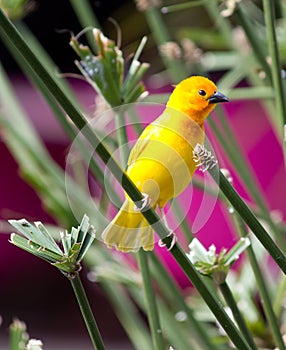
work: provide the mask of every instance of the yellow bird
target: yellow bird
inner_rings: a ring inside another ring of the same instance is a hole
[[[146,199],[142,203],[142,207],[148,203],[155,209],[159,208],[163,215],[163,208],[169,200],[179,195],[188,185],[196,168],[193,158],[193,150],[198,143],[204,144],[204,121],[217,103],[229,101],[227,97],[218,91],[216,85],[207,78],[200,76],[192,76],[180,82],[173,91],[162,114],[154,121],[145,128],[131,151],[128,162],[127,173]],[[127,196],[119,212],[102,233],[102,239],[109,248],[113,247],[124,252],[137,251],[142,247],[145,251],[154,249],[154,232],[140,211]],[[176,240],[175,233],[169,232],[173,237],[173,245]]]

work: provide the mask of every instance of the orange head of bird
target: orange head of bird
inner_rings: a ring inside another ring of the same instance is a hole
[[[180,82],[175,88],[168,101],[167,106],[174,108],[181,111],[186,114],[196,122],[199,124],[203,124],[204,120],[214,108],[217,103],[226,102],[230,100],[224,95],[218,91],[216,85],[212,81],[207,78],[200,76],[192,76]]]

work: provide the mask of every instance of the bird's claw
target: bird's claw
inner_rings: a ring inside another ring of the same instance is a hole
[[[144,193],[142,193],[143,198],[134,205],[134,211],[136,212],[141,211],[147,207],[151,202],[151,199],[148,194]]]
[[[169,251],[173,248],[177,241],[177,237],[175,233],[172,230],[172,233],[171,231],[167,237],[172,237],[172,240],[170,246],[168,247],[168,251]],[[161,238],[158,242],[158,246],[161,248],[165,247],[166,245]]]

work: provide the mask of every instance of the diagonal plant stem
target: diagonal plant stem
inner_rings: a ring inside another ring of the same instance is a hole
[[[209,335],[205,330],[201,324],[195,317],[192,310],[190,308],[185,302],[180,292],[172,279],[166,270],[162,265],[159,260],[157,256],[153,252],[150,256],[152,264],[152,271],[157,278],[158,284],[166,296],[168,296],[170,303],[177,303],[179,308],[185,312],[187,316],[187,320],[189,327],[195,331],[197,335],[197,342],[201,345],[203,349],[208,350],[218,350],[218,346],[213,342],[212,343]]]
[[[237,323],[240,330],[244,336],[246,340],[251,347],[252,350],[258,350],[258,349],[248,328],[243,317],[242,316],[236,302],[230,289],[227,283],[223,282],[223,283],[219,284],[219,288],[222,293],[225,300],[227,304],[230,308],[232,312],[233,316]]]
[[[99,331],[91,309],[84,289],[79,276],[77,274],[75,277],[70,279],[71,284],[72,286],[80,308],[83,317],[91,339],[95,349],[102,350],[106,349],[105,348],[102,338]]]
[[[279,327],[279,324],[275,314],[275,303],[272,308],[272,303],[266,283],[261,270],[260,271],[259,265],[254,252],[251,244],[247,249],[247,253],[249,261],[253,271],[257,285],[258,290],[262,301],[262,306],[270,329],[271,329],[274,341],[277,347],[281,350],[285,350],[285,345],[282,338]],[[245,224],[237,213],[238,212],[234,212],[233,215],[234,222],[238,232],[241,237],[247,237],[248,233]],[[285,276],[281,277],[285,279]]]
[[[256,236],[260,242],[269,253],[280,268],[286,275],[286,257],[267,232],[247,205],[241,198],[220,170],[219,170],[217,165],[213,167],[208,169],[209,172],[221,190],[232,205],[234,209],[236,209],[238,213],[245,222],[253,232]]]
[[[31,67],[17,55],[16,49],[11,44],[9,48],[13,56],[21,68],[41,92],[63,128],[71,140],[76,139],[78,146],[86,161],[89,162],[89,167],[96,179],[101,185],[108,186],[108,193],[111,193],[115,201],[119,201],[119,197],[107,179],[105,179],[102,170],[94,158],[90,157],[90,151],[88,151],[84,142],[80,138],[76,138],[77,133],[74,127],[67,119],[61,108],[58,105],[46,87],[37,76]],[[25,33],[24,37],[37,55],[45,67],[51,74],[56,68],[52,61],[44,50],[37,41],[37,40],[23,23],[18,23],[17,25],[19,29]],[[60,86],[71,99],[75,100],[75,97],[67,84],[66,84],[64,79],[59,79],[58,82]],[[8,40],[6,45],[9,45]]]
[[[104,163],[107,164],[109,169],[122,186],[131,199],[135,202],[140,202],[143,198],[143,196],[128,176],[124,173],[119,165],[112,157],[110,153],[100,141],[95,133],[86,122],[85,118],[81,113],[68,98],[55,81],[44,68],[37,58],[30,49],[14,26],[8,19],[2,11],[0,11],[0,33],[16,47],[19,53],[33,69],[38,76],[47,87],[61,106],[70,117],[79,130],[81,130],[86,138],[94,148]],[[179,264],[186,275],[198,290],[201,295],[234,344],[241,350],[245,349],[250,350],[250,348],[234,324],[222,308],[220,303],[203,280],[178,243],[172,248],[171,253]],[[168,247],[171,245],[171,238],[167,237],[170,231],[164,226],[156,212],[150,206],[142,213],[153,228]],[[286,273],[286,264],[283,255],[280,264],[282,269]]]
[[[241,154],[241,152],[237,152],[237,149],[239,149],[239,145],[233,132],[224,114],[222,109],[218,109],[217,113],[222,124],[225,130],[225,133],[232,142],[227,142],[227,138],[223,136],[219,129],[212,119],[209,119],[208,121],[216,137],[220,143],[223,149],[228,156],[231,161],[232,165],[237,169],[239,175],[249,192],[255,202],[260,208],[261,212],[268,222],[270,226],[272,231],[275,235],[276,239],[279,240],[281,247],[284,241],[276,225],[274,224],[270,214],[270,212],[260,191],[257,184],[254,180],[249,167],[244,165],[248,162]]]

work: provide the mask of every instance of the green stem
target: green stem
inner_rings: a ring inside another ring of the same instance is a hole
[[[218,350],[218,348],[210,339],[209,335],[201,324],[195,317],[192,310],[190,308],[185,302],[183,297],[181,293],[171,277],[164,267],[160,262],[156,254],[151,254],[150,256],[152,264],[152,272],[156,278],[157,282],[165,296],[169,299],[170,303],[177,305],[178,309],[184,311],[187,317],[186,321],[190,329],[194,330],[196,334],[197,341],[203,349],[208,350]]]
[[[70,0],[70,3],[74,10],[77,16],[81,26],[84,28],[92,27],[101,28],[101,27],[98,21],[90,4],[87,0],[80,0],[82,1],[74,0]],[[92,31],[88,31],[87,36],[89,44],[94,51],[96,53],[97,49],[93,35]]]
[[[242,100],[259,99],[263,99],[261,100],[268,99],[273,99],[274,95],[273,89],[269,87],[265,86],[254,86],[256,87],[239,88],[235,88],[231,90],[226,92],[226,95],[232,100]]]
[[[142,276],[143,282],[144,293],[146,301],[147,312],[153,341],[154,349],[157,350],[164,350],[165,347],[162,335],[162,331],[159,318],[154,291],[152,284],[152,280],[148,264],[148,259],[149,253],[145,252],[141,249],[137,254],[138,258],[138,262]]]
[[[164,333],[165,337],[165,343],[172,344],[175,349],[186,350],[193,349],[196,343],[193,339],[187,339],[190,337],[186,337],[185,334],[186,329],[176,320],[174,316],[174,312],[170,308],[170,306],[165,303],[162,299],[158,299],[158,306],[160,310],[161,321],[162,329]],[[136,303],[144,313],[147,313],[146,304],[141,291],[140,288],[130,287],[129,292],[130,290],[131,297],[134,299]]]
[[[87,123],[83,115],[74,105],[60,88],[56,82],[48,73],[30,49],[14,26],[8,19],[1,9],[0,11],[0,33],[15,46],[20,54],[33,69],[74,123],[83,133],[86,138],[94,148],[102,160],[107,166],[116,179],[120,182],[125,191],[134,202],[140,202],[143,198],[141,193],[115,160],[110,153],[100,141],[94,131]],[[245,349],[250,350],[249,346],[241,336],[238,330],[222,308],[220,303],[214,296],[194,267],[191,263],[182,249],[177,242],[170,251],[189,279],[197,289],[232,341],[239,349]],[[164,225],[156,213],[149,205],[142,214],[169,248],[172,238],[168,237],[169,231]]]
[[[253,271],[255,278],[260,297],[261,297],[262,305],[269,327],[271,330],[275,344],[281,350],[285,350],[285,346],[280,332],[279,327],[278,321],[275,315],[275,301],[273,308],[269,292],[261,271],[253,249],[251,245],[247,248],[247,253],[249,261]],[[240,216],[234,211],[234,220],[237,230],[242,237],[247,237],[248,233],[245,225]],[[286,280],[285,276],[282,276],[283,280]]]
[[[209,1],[205,3],[205,6],[206,10],[212,19],[215,25],[219,28],[221,33],[224,37],[228,44],[232,47],[233,47],[232,27],[229,21],[221,15],[219,8],[216,2],[214,1]]]
[[[281,280],[278,286],[276,294],[274,299],[273,308],[275,313],[277,317],[280,317],[281,315],[282,309],[284,309],[284,303],[286,287],[286,276],[281,276]]]
[[[106,282],[101,282],[101,285],[113,306],[113,309],[133,344],[134,348],[138,350],[147,349],[151,349],[152,345],[150,335],[145,323],[140,316],[137,309],[132,302],[129,296],[119,285],[117,286],[114,282],[110,283]]]
[[[195,7],[200,6],[207,2],[209,0],[194,0],[194,1],[183,3],[166,6],[164,6],[161,10],[161,12],[165,14],[184,10]]]
[[[126,289],[130,286],[125,287],[120,282],[116,282],[108,277],[106,273],[103,278],[96,280],[99,283],[110,302],[113,310],[124,329],[125,330],[135,349],[139,350],[152,348],[152,342],[149,330],[144,319],[142,317]],[[98,246],[92,245],[85,256],[84,261],[90,271],[93,271],[94,267],[118,263],[118,262],[110,252],[109,250],[101,249]],[[126,264],[130,267],[128,263]]]
[[[264,46],[253,27],[253,23],[250,22],[250,17],[245,13],[247,12],[242,10],[242,5],[238,5],[238,6],[235,12],[235,16],[239,23],[243,28],[251,46],[253,48],[253,52],[259,63],[260,63],[268,78],[271,82],[271,73],[270,68],[266,60],[267,53]]]
[[[80,151],[88,165],[92,173],[100,185],[105,186],[107,191],[111,196],[115,202],[119,202],[119,198],[118,195],[108,180],[104,178],[104,175],[102,170],[94,158],[92,157],[90,152],[80,137],[77,137],[77,131],[67,119],[62,110],[56,102],[49,90],[38,77],[30,66],[18,55],[14,45],[9,45],[9,41],[3,37],[13,56],[21,68],[41,92],[44,97],[63,128],[71,140],[75,140]],[[25,39],[28,38],[28,41],[33,49],[33,52],[37,54],[47,71],[54,72],[56,68],[53,63],[40,45],[24,25],[17,24],[25,34]],[[75,97],[72,92],[64,81],[63,79],[57,81],[60,85],[60,86],[71,99],[75,100]]]
[[[209,172],[221,190],[232,205],[234,209],[236,209],[238,213],[245,222],[256,236],[261,243],[264,247],[269,253],[282,271],[286,274],[286,257],[267,232],[247,205],[241,198],[226,178],[218,168],[217,166],[216,166],[209,170]]]
[[[267,35],[268,47],[271,60],[271,71],[274,90],[276,99],[277,113],[280,120],[282,138],[283,142],[284,158],[286,165],[286,141],[284,135],[284,127],[286,124],[286,110],[285,95],[283,90],[283,86],[281,72],[281,67],[279,58],[278,47],[275,30],[275,5],[273,1],[269,0],[263,0],[263,5],[265,20]]]
[[[223,149],[228,156],[232,163],[247,189],[255,202],[259,207],[263,216],[266,218],[275,236],[279,240],[281,247],[284,241],[284,240],[276,226],[271,218],[269,209],[265,203],[265,201],[258,187],[257,182],[254,181],[253,175],[251,172],[251,165],[247,166],[248,161],[242,156],[242,152],[237,152],[240,147],[236,140],[236,138],[224,114],[222,109],[218,108],[217,113],[225,131],[225,135],[229,135],[226,137],[222,134],[214,121],[210,118],[208,121],[216,137],[219,141]],[[226,141],[231,139],[231,142]]]
[[[244,319],[241,314],[236,302],[230,289],[227,283],[225,282],[220,284],[219,283],[219,287],[227,304],[230,308],[232,312],[233,316],[237,323],[240,330],[244,336],[250,346],[252,350],[257,350],[257,347],[249,330],[246,324]]]
[[[81,311],[83,317],[91,339],[95,349],[102,350],[106,349],[105,348],[104,344],[99,331],[90,306],[84,289],[79,276],[78,275],[74,278],[70,280]]]
[[[202,297],[230,338],[236,347],[241,350],[244,349],[251,349],[233,323],[225,312],[221,307],[221,303],[210,288],[204,281],[192,263],[188,259],[180,246],[176,244],[171,251],[172,254],[187,276],[192,282]]]
[[[163,45],[171,40],[169,35],[168,30],[162,18],[162,16],[158,9],[154,7],[151,7],[144,12],[147,21],[149,25],[155,40],[157,46]],[[187,73],[183,67],[182,62],[178,63],[176,60],[162,55],[162,59],[168,69],[171,76],[173,82],[178,82],[187,77]]]

